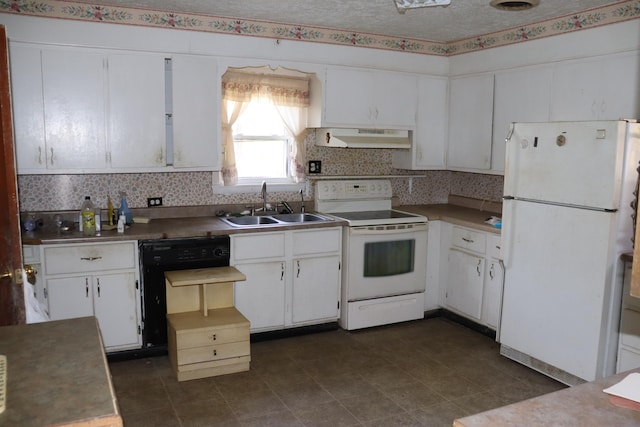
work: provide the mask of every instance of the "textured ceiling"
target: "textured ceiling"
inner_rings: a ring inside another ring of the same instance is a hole
[[[502,11],[489,6],[490,0],[453,0],[448,7],[429,7],[409,10],[402,14],[398,13],[393,0],[132,0],[98,0],[89,2],[93,5],[135,7],[152,10],[190,13],[222,17],[268,21],[277,23],[319,27],[440,42],[450,42],[534,23],[620,2],[608,0],[541,0],[538,7],[524,11]]]

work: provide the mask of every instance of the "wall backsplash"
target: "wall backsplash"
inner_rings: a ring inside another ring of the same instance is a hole
[[[162,196],[164,206],[191,206],[245,204],[260,203],[260,197],[257,192],[226,195],[214,194],[212,172],[168,172],[162,173],[60,175],[18,175],[18,183],[20,210],[24,212],[33,211],[62,211],[79,209],[85,195],[90,195],[98,207],[106,208],[108,194],[115,206],[119,206],[119,192],[125,191],[130,208],[147,207],[147,197]],[[494,201],[499,201],[502,195],[503,176],[443,171],[412,171],[426,177],[412,179],[411,192],[408,178],[392,178],[392,186],[400,204],[423,204],[446,203],[449,194]],[[312,132],[306,141],[307,159],[322,161],[322,176],[335,175],[390,175],[405,174],[409,171],[393,169],[391,165],[391,149],[340,149],[315,146]],[[274,192],[269,192],[270,200],[298,201],[297,193]],[[305,198],[313,201],[313,185]]]

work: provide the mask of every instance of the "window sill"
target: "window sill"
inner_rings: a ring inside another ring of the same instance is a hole
[[[240,184],[232,186],[226,186],[217,184],[213,184],[213,193],[220,195],[227,195],[247,193],[260,193],[261,189],[261,184]],[[306,182],[300,183],[267,183],[267,189],[269,193],[274,192],[298,192],[301,190],[306,191]]]

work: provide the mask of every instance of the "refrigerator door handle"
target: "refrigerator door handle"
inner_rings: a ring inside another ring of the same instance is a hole
[[[503,198],[503,209],[501,237],[502,255],[503,266],[509,266],[510,256],[513,234],[513,224],[512,220],[513,216],[513,211],[515,202],[513,197],[508,196]]]
[[[515,123],[511,121],[509,131],[505,139],[505,143],[509,142],[514,132]]]

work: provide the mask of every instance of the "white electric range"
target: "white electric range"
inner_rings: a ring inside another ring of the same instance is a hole
[[[424,295],[426,284],[426,257],[428,221],[427,217],[393,209],[391,204],[392,190],[391,181],[384,179],[318,180],[315,194],[316,210],[346,220],[348,224],[343,231],[342,299],[340,325],[345,329],[349,330],[424,318]]]

